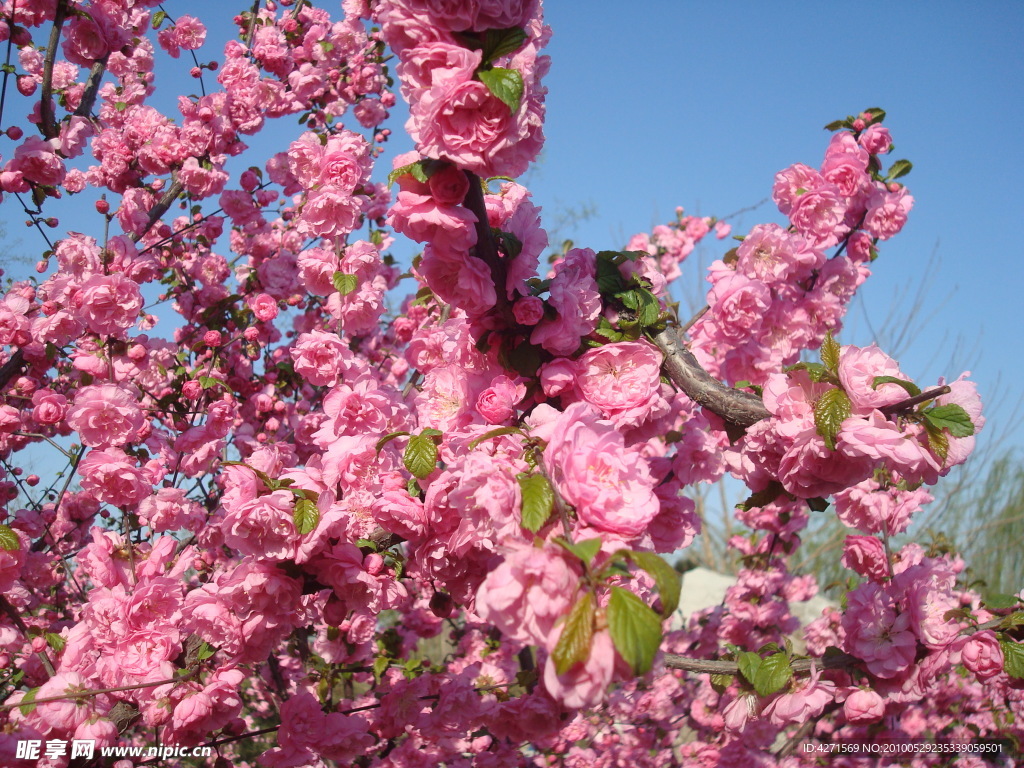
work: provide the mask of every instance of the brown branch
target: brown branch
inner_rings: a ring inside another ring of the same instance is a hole
[[[472,212],[476,219],[475,228],[477,236],[475,255],[489,267],[496,294],[495,312],[503,316],[507,326],[517,325],[512,314],[507,292],[507,263],[500,254],[489,224],[481,180],[477,175],[469,171],[465,171],[470,184],[463,206]]]
[[[180,195],[183,190],[183,186],[176,176],[176,174],[172,174],[172,183],[165,193],[150,211],[148,220],[141,233],[133,233],[129,236],[132,241],[137,243],[144,237],[153,226],[167,211],[176,198]]]
[[[53,108],[51,103],[53,71],[56,55],[56,50],[60,40],[62,27],[67,14],[67,0],[58,0],[44,61],[40,109],[40,131],[47,140],[56,137],[59,132],[55,123]]]
[[[102,694],[120,692],[157,687],[164,685],[184,682],[194,677],[199,670],[195,668],[178,677],[132,685],[75,691],[59,695],[18,702],[13,704],[0,704],[0,711],[18,707],[58,701],[63,701],[89,697]]]
[[[87,117],[91,115],[106,66],[108,60],[109,54],[104,54],[100,59],[96,59],[90,70],[79,106],[74,113],[77,116]]]
[[[0,367],[0,390],[6,387],[10,380],[20,375],[23,371],[26,365],[23,352],[19,347],[11,356],[9,360]]]
[[[4,595],[0,594],[0,610],[8,616],[26,639],[30,638],[29,632],[28,628],[18,613],[16,608],[10,603]],[[44,668],[50,677],[55,676],[55,669],[48,655],[45,651],[39,651],[37,655]]]
[[[670,326],[653,338],[665,356],[663,367],[673,382],[695,402],[719,416],[729,424],[744,429],[771,416],[760,399],[755,395],[731,388],[710,376],[702,367],[683,342],[678,328]]]
[[[948,386],[944,386],[923,392],[918,395],[891,405],[885,406],[879,409],[885,416],[890,416],[911,410],[915,406],[949,393],[953,390]]]
[[[740,671],[737,662],[725,660],[711,660],[695,659],[676,654],[665,654],[663,660],[666,667],[670,668],[699,673],[734,675]],[[860,659],[847,654],[836,655],[814,659],[796,659],[791,662],[792,669],[796,672],[801,673],[809,672],[812,665],[819,669],[845,669],[860,663]]]

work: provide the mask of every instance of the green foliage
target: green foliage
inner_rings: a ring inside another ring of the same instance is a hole
[[[635,594],[620,587],[613,587],[607,609],[608,626],[615,648],[636,674],[643,674],[650,669],[661,642],[662,637],[661,618]]]
[[[546,523],[550,516],[554,505],[554,492],[546,477],[539,473],[529,475],[524,473],[517,476],[521,491],[522,501],[522,512],[521,523],[524,528],[531,532],[536,532]]]
[[[559,640],[552,652],[552,656],[558,674],[563,674],[579,663],[584,663],[589,657],[592,639],[596,607],[593,592],[585,591],[579,598],[567,617]]]

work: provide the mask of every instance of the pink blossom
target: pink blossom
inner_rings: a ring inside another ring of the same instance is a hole
[[[517,384],[506,376],[499,376],[492,380],[490,387],[479,394],[476,403],[476,409],[489,424],[495,425],[504,423],[514,416],[516,406],[526,394],[526,387],[522,384]]]
[[[122,387],[115,384],[102,384],[85,387],[76,394],[74,402],[67,415],[68,425],[78,432],[84,444],[91,447],[102,447],[120,446],[137,440],[146,420],[138,405],[136,398]]]
[[[549,656],[544,669],[544,686],[550,695],[567,707],[573,709],[585,709],[599,706],[605,699],[605,691],[615,675],[616,654],[610,635],[607,629],[594,633],[586,661],[575,665],[563,675],[558,675],[553,659]],[[547,645],[550,649],[555,647],[565,624],[554,627],[547,641]]]
[[[82,488],[90,493],[100,501],[124,508],[136,506],[152,489],[151,484],[123,451],[117,448],[108,448],[103,450],[94,449],[81,461],[78,467]]]
[[[1004,658],[1001,646],[995,634],[990,629],[973,633],[964,643],[961,649],[961,657],[963,665],[977,676],[978,680],[985,682],[1001,674],[1004,666]]]
[[[653,491],[655,483],[646,461],[637,451],[625,447],[623,437],[609,422],[600,420],[587,403],[574,403],[559,417],[544,454],[544,461],[565,499],[574,506],[581,520],[601,530],[625,536],[635,536],[641,533],[659,512],[659,503]]]
[[[32,414],[34,419],[41,424],[57,424],[64,418],[68,406],[66,397],[47,389],[39,389],[34,392],[32,396],[33,409]]]
[[[278,314],[278,308],[277,301],[272,297],[265,293],[261,293],[248,297],[247,302],[248,306],[258,320],[262,322],[271,322]]]
[[[885,383],[875,387],[874,380],[879,377],[894,377],[909,382],[908,378],[901,373],[898,363],[885,354],[875,345],[863,348],[844,346],[841,351],[838,372],[840,381],[856,410],[860,412],[897,403],[909,397],[907,390],[897,384]]]
[[[847,696],[844,702],[844,714],[847,720],[854,723],[867,723],[876,722],[884,716],[886,707],[883,698],[875,691],[870,689],[858,688]]]
[[[872,236],[884,241],[899,233],[905,224],[910,210],[913,206],[914,199],[907,191],[905,187],[900,187],[895,193],[882,189],[877,189],[873,191],[868,199],[868,209],[864,219],[864,227]]]
[[[867,129],[860,134],[858,140],[862,147],[872,154],[881,154],[888,153],[892,148],[892,141],[889,130],[879,123],[875,123],[867,127]]]
[[[844,550],[842,558],[842,564],[862,576],[870,578],[875,581],[881,582],[890,575],[887,558],[882,541],[872,536],[847,536],[844,542]]]
[[[821,672],[812,664],[809,677],[805,680],[800,680],[790,692],[779,695],[764,708],[762,715],[774,724],[782,726],[794,723],[802,723],[819,716],[827,705],[835,699],[836,683],[820,679]]]
[[[110,275],[101,275],[97,274],[87,279],[73,297],[73,302],[78,314],[92,332],[104,336],[119,336],[134,323],[143,305],[143,301],[138,284],[128,278],[118,274]]]
[[[845,650],[865,662],[869,671],[875,676],[888,679],[894,677],[907,668],[916,658],[917,642],[910,628],[910,617],[905,613],[898,613],[891,597],[875,582],[867,582],[847,594],[847,608],[842,617],[842,625],[846,633]]]
[[[545,320],[536,326],[530,338],[531,343],[542,346],[552,354],[566,356],[578,349],[580,338],[594,331],[601,308],[601,301],[596,280],[596,263],[594,251],[588,249],[571,249],[555,267],[555,275],[551,282],[549,303],[557,313],[555,320]]]
[[[560,551],[547,548],[509,544],[504,562],[489,573],[477,593],[476,611],[484,620],[493,624],[509,637],[523,644],[543,645],[552,631],[556,622],[568,613],[580,578]]]

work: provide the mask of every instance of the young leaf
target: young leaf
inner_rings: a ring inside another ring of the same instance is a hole
[[[822,436],[829,450],[835,450],[835,440],[839,433],[843,421],[851,415],[851,402],[845,391],[840,388],[836,388],[825,391],[814,404],[814,415],[817,434]]]
[[[19,707],[22,715],[26,716],[30,714],[35,710],[36,706],[34,702],[40,688],[36,687],[29,690],[22,699]]]
[[[388,186],[390,186],[400,177],[407,174],[413,176],[418,182],[425,183],[428,181],[428,177],[424,170],[422,161],[419,161],[400,167],[390,172],[388,176]]]
[[[949,438],[947,434],[943,429],[932,424],[929,420],[925,419],[924,425],[930,450],[944,463],[948,457],[949,443]]]
[[[516,69],[495,68],[479,72],[478,75],[480,79],[492,94],[508,106],[513,115],[518,112],[521,102],[524,86],[522,75]]]
[[[783,652],[779,652],[762,659],[754,674],[753,684],[755,689],[760,696],[768,696],[780,690],[791,678],[794,673],[787,654]]]
[[[608,627],[614,644],[619,653],[637,675],[643,674],[650,669],[661,642],[662,636],[661,618],[635,594],[622,588],[613,586],[607,610]]]
[[[890,168],[887,178],[891,180],[897,179],[909,174],[913,167],[911,162],[905,159],[901,159],[894,162]]]
[[[951,436],[958,438],[968,437],[974,434],[975,430],[974,424],[962,406],[955,404],[939,405],[923,412],[926,422],[937,428],[947,429]]]
[[[430,437],[421,434],[410,437],[403,458],[403,463],[407,470],[417,478],[422,479],[430,475],[436,467],[438,452],[437,446]]]
[[[0,547],[7,551],[15,551],[20,549],[21,545],[19,538],[12,528],[5,524],[0,524]]]
[[[640,303],[638,314],[639,323],[643,326],[649,326],[657,323],[661,310],[658,300],[649,290],[641,288],[636,290]]]
[[[837,373],[841,351],[839,343],[835,341],[829,330],[821,346],[820,351],[821,361],[828,370],[833,373]]]
[[[902,387],[911,397],[915,397],[921,393],[920,388],[912,382],[891,376],[877,376],[873,378],[872,389],[877,390],[879,386],[886,384],[894,384]]]
[[[993,611],[1010,609],[1016,606],[1021,602],[1015,595],[998,593],[987,597],[982,601],[986,608]]]
[[[1000,640],[1000,646],[1003,653],[1004,661],[1004,669],[1008,675],[1018,678],[1024,678],[1024,645],[1010,640]]]
[[[672,614],[678,606],[681,587],[679,575],[673,567],[663,558],[655,553],[638,551],[629,553],[629,557],[639,567],[646,571],[655,581],[662,604],[662,615],[665,619]]]
[[[534,534],[546,523],[552,512],[554,503],[554,493],[547,479],[539,473],[531,475],[519,474],[518,481],[521,489],[522,501],[522,527]]]
[[[335,289],[344,296],[354,292],[358,286],[358,277],[354,274],[348,274],[338,271],[333,274],[332,283]]]
[[[485,64],[503,56],[517,51],[527,39],[527,34],[522,28],[515,27],[504,29],[488,29],[484,36],[482,60]]]
[[[745,679],[753,686],[762,662],[761,658],[757,653],[751,652],[741,652],[737,659],[737,664],[740,672]]]
[[[303,536],[311,532],[317,527],[319,520],[319,511],[315,502],[305,498],[296,501],[293,510],[293,523],[298,534]]]
[[[404,431],[399,431],[397,432],[389,433],[381,438],[377,443],[375,449],[376,453],[379,454],[382,449],[387,443],[396,438],[409,435],[411,433]]]
[[[588,591],[582,594],[568,615],[559,640],[552,652],[552,657],[558,674],[563,674],[571,669],[576,663],[584,663],[589,658],[596,610],[593,593]]]
[[[51,632],[44,633],[45,642],[58,654],[66,647],[66,640],[59,634]]]
[[[489,431],[471,441],[468,446],[470,450],[474,449],[482,442],[493,438],[511,434],[522,434],[522,430],[516,427],[507,426],[497,428]]]
[[[599,537],[589,539],[575,543],[570,542],[562,538],[555,539],[559,544],[572,553],[585,563],[589,565],[592,561],[600,549],[602,541]]]

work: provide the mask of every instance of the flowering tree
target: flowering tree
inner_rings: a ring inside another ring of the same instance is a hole
[[[0,302],[0,489],[7,506],[0,532],[0,751],[6,764],[83,765],[107,760],[59,745],[212,745],[230,763],[275,766],[817,765],[826,751],[886,745],[883,761],[927,765],[953,751],[975,766],[1021,737],[1024,612],[1016,595],[985,602],[958,578],[965,564],[955,554],[889,544],[931,498],[926,488],[968,457],[985,422],[974,385],[964,378],[919,385],[880,349],[839,345],[842,315],[885,241],[900,231],[913,204],[879,108],[834,122],[820,168],[797,164],[777,173],[771,195],[790,225],[757,224],[710,270],[706,309],[682,324],[667,296],[682,261],[708,233],[728,237],[728,223],[685,215],[610,252],[571,247],[540,266],[549,240],[521,176],[543,145],[547,29],[538,0],[346,0],[339,15],[302,1],[259,4],[237,18],[239,38],[210,60],[200,19],[172,16],[149,0],[5,0],[0,7],[8,63],[2,80],[35,103],[22,125],[2,114],[12,148],[0,172],[2,193],[47,235],[51,199],[101,189],[93,235],[69,231],[41,256],[38,281],[13,282]],[[701,527],[685,489],[729,473],[751,489],[736,515],[751,531],[731,541],[745,564],[724,602],[666,633],[681,588],[663,555],[689,546]],[[816,594],[815,580],[787,568],[811,514],[836,514],[850,530],[842,559],[851,576],[842,603],[803,629],[799,654],[790,604]],[[178,98],[174,115],[153,107],[156,49],[194,56],[204,95]],[[374,175],[396,89],[411,107],[406,128],[417,148]],[[240,160],[269,118],[300,115],[302,129],[274,156]],[[46,446],[66,465],[43,478],[23,472],[25,449]],[[411,265],[398,265],[388,252],[397,236],[424,244]],[[446,634],[444,655],[424,652],[424,640]],[[396,313],[387,310],[392,290],[408,295]],[[180,316],[157,324],[157,302]]]

